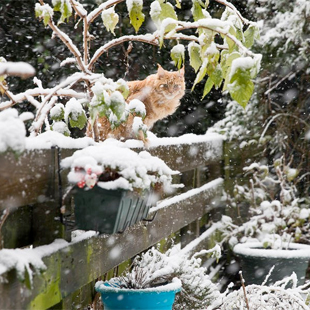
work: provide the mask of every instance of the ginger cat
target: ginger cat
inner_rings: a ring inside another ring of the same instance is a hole
[[[147,127],[149,129],[151,129],[155,122],[164,118],[174,113],[177,108],[180,104],[180,99],[184,96],[185,90],[184,67],[178,71],[170,72],[165,70],[158,64],[158,72],[141,81],[140,80],[127,82],[130,92],[126,101],[129,102],[134,99],[138,99],[144,103],[146,111],[146,116],[143,122]],[[130,114],[127,121],[111,131],[110,123],[106,117],[98,118],[96,123],[95,121],[94,130],[95,134],[99,139],[101,141],[109,137],[121,139],[137,138],[132,129],[134,115]],[[87,136],[91,137],[94,135],[89,121],[87,128]],[[144,140],[142,133],[139,139]]]

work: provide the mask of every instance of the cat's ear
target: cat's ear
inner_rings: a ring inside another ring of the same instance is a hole
[[[185,71],[185,67],[183,64],[183,66],[179,71],[180,75],[184,76]]]
[[[158,64],[158,72],[157,73],[159,78],[160,78],[164,77],[165,73],[165,70],[160,66],[162,65]]]

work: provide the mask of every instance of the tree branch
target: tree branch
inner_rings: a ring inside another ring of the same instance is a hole
[[[236,8],[233,4],[225,0],[213,0],[231,9],[239,18],[242,22],[243,23],[246,25],[251,24],[253,24],[254,23],[250,21],[242,16],[241,14]]]
[[[102,54],[106,52],[111,48],[118,45],[128,41],[137,41],[157,46],[159,45],[159,43],[157,39],[154,35],[148,34],[150,35],[133,35],[123,36],[119,38],[113,40],[101,47],[96,51],[89,63],[88,68],[90,70],[91,70],[94,64]]]
[[[201,28],[202,29],[206,29],[215,32],[224,36],[225,36],[233,41],[240,49],[244,51],[244,53],[252,57],[253,57],[256,55],[248,49],[234,36],[223,30],[219,29],[219,27],[218,27],[215,29],[211,27],[209,27],[205,25],[200,25],[200,24],[196,22],[197,23],[181,23],[175,30],[176,32],[191,29],[197,29]]]
[[[28,99],[29,95],[31,97],[46,96],[50,94],[53,90],[53,89],[34,88],[26,91],[22,93],[9,97],[10,101],[7,101],[0,103],[0,111],[13,106],[16,104],[21,102]],[[85,93],[77,92],[73,90],[69,89],[60,89],[54,93],[54,96],[63,97],[73,97],[77,99],[83,99],[88,97]]]
[[[74,0],[70,0],[71,4],[75,11],[77,15],[79,15],[83,21],[83,39],[84,57],[84,64],[87,65],[88,61],[88,56],[89,52],[88,47],[88,27],[89,29],[87,18],[87,11],[82,7],[80,3]]]

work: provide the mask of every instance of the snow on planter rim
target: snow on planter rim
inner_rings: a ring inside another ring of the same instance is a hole
[[[235,246],[233,250],[235,254],[240,255],[256,257],[285,258],[289,259],[292,258],[310,258],[310,245],[294,243],[283,243],[283,249],[264,249],[262,243],[258,242],[250,242],[246,243],[240,243]],[[284,250],[288,246],[289,250]]]
[[[101,292],[99,293],[107,292],[124,293],[128,292],[133,293],[140,293],[138,294],[144,293],[157,292],[155,293],[172,291],[179,292],[181,289],[182,285],[181,280],[177,279],[179,278],[174,278],[171,283],[164,285],[161,286],[142,289],[135,289],[119,288],[114,286],[110,286],[109,280],[105,282],[101,281],[96,282],[95,287],[96,291]]]

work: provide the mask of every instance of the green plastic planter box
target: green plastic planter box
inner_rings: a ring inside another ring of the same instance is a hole
[[[100,232],[100,233],[111,234],[124,231],[128,227],[147,217],[151,205],[148,202],[148,192],[143,195],[139,195],[135,192],[121,189],[111,190],[102,189],[96,185],[93,189],[86,190],[76,187],[73,192],[75,207],[75,216],[76,228],[84,230],[94,230]]]

